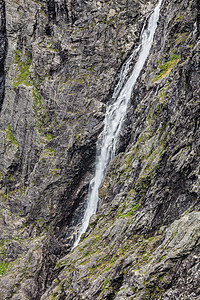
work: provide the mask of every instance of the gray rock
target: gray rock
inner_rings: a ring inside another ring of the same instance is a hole
[[[139,0],[129,1],[68,1],[60,0],[42,1],[24,0],[14,1],[0,1],[0,208],[0,299],[7,299],[198,299],[200,294],[199,285],[199,177],[199,92],[198,55],[199,43],[197,33],[199,24],[196,1],[163,0],[158,26],[151,52],[134,90],[118,144],[118,153],[110,165],[100,190],[99,207],[78,247],[70,251],[86,206],[88,186],[94,170],[96,141],[102,129],[105,110],[110,103],[113,90],[118,80],[121,65],[138,43],[142,27],[156,1],[143,2]]]

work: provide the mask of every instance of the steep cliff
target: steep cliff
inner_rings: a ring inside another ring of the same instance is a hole
[[[199,123],[200,119],[198,57],[199,46],[198,33],[198,6],[195,0],[173,1],[163,0],[161,8],[160,17],[151,52],[134,90],[118,144],[118,153],[110,165],[101,188],[98,212],[91,220],[89,227],[78,247],[70,252],[78,226],[82,219],[87,199],[88,185],[94,170],[96,140],[102,129],[105,107],[110,104],[112,92],[117,82],[121,65],[138,45],[142,27],[157,1],[96,1],[62,0],[40,1],[29,0],[5,1],[0,0],[1,18],[0,40],[1,44],[0,76],[1,80],[0,101],[2,105],[0,123],[0,299],[200,299],[199,245],[200,229],[199,195],[200,161]]]

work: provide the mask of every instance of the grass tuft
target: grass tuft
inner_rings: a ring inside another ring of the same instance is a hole
[[[179,62],[180,58],[180,55],[175,55],[175,54],[171,56],[170,61],[169,61],[164,64],[159,66],[160,71],[159,73],[155,78],[154,76],[153,82],[155,82],[159,80],[161,80],[167,76],[178,62]]]

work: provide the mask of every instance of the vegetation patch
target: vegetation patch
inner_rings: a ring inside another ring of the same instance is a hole
[[[110,280],[110,274],[105,280],[103,285],[101,289],[102,293],[104,291]]]
[[[183,14],[179,12],[179,13],[175,19],[175,22],[179,22],[183,20],[184,15]]]
[[[134,215],[135,211],[139,209],[141,205],[140,203],[136,203],[131,210],[127,213],[126,214],[125,216],[128,217],[130,217]]]
[[[50,141],[51,139],[52,141],[53,135],[52,134],[46,134],[46,139]]]
[[[15,137],[14,136],[10,126],[9,124],[6,131],[7,133],[7,139],[11,141],[12,144],[18,145],[18,143]]]
[[[17,140],[14,136],[10,125],[8,125],[5,130],[6,136],[6,140],[7,140],[9,141],[11,145],[15,146],[19,146],[19,144]]]
[[[7,271],[9,263],[4,263],[6,262],[2,261],[0,263],[0,274],[1,276],[5,274]]]
[[[176,54],[172,55],[169,61],[164,64],[160,65],[159,67],[160,71],[158,75],[155,78],[154,76],[153,82],[157,82],[155,81],[161,80],[167,76],[178,62],[179,62],[180,59],[180,55],[174,55]]]
[[[14,62],[16,65],[17,63],[17,72],[18,74],[14,80],[13,84],[14,88],[20,87],[18,86],[22,84],[23,84],[26,86],[32,86],[33,88],[32,93],[34,100],[35,108],[42,107],[41,95],[35,84],[35,82],[34,80],[29,78],[29,69],[32,62],[32,59],[28,53],[25,53],[25,56],[21,51],[17,50],[15,51],[16,55]]]
[[[36,108],[38,106],[42,106],[41,97],[41,95],[38,89],[34,86],[32,94],[33,94],[33,96]]]
[[[18,50],[15,51],[16,55],[14,63],[16,63],[18,67],[17,69],[19,74],[17,76],[14,80],[13,84],[14,88],[16,88],[21,84],[23,84],[27,86],[31,86],[31,83],[29,79],[29,70],[32,60],[32,58],[27,55],[29,54],[25,54],[24,61],[22,61],[22,52]]]

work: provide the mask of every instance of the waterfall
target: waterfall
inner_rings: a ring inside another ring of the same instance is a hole
[[[124,117],[126,114],[127,108],[134,86],[148,56],[153,42],[153,39],[159,17],[159,13],[162,0],[159,1],[148,21],[147,26],[144,26],[141,34],[139,47],[136,50],[129,58],[123,66],[120,74],[120,78],[112,96],[113,100],[113,104],[109,107],[107,109],[104,121],[104,129],[97,143],[97,149],[95,169],[95,174],[90,183],[89,189],[87,206],[80,230],[79,230],[77,239],[74,244],[73,248],[77,246],[80,240],[81,236],[86,230],[88,226],[90,217],[96,213],[98,202],[98,189],[102,182],[108,165],[115,155],[116,144],[123,122]],[[138,59],[128,79],[127,78],[130,68],[131,62],[135,53],[138,53]]]

